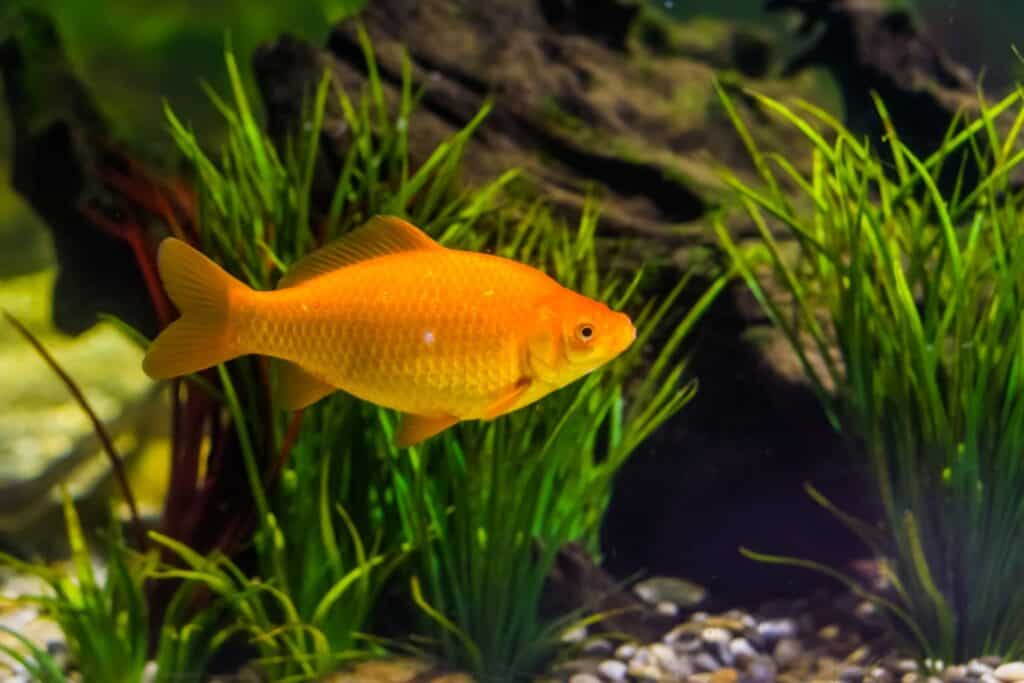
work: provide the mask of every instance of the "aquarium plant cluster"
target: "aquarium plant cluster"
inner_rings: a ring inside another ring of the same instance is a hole
[[[814,154],[806,170],[756,144],[723,85],[720,99],[761,176],[750,182],[723,168],[736,202],[718,212],[714,227],[729,265],[693,306],[679,314],[686,277],[660,298],[646,297],[644,271],[631,276],[614,267],[620,244],[597,238],[597,202],[571,227],[535,198],[515,169],[479,188],[460,183],[460,159],[488,108],[418,165],[410,161],[408,141],[418,98],[406,60],[397,103],[386,99],[368,37],[361,32],[367,77],[364,91],[350,96],[326,74],[305,102],[303,131],[273,142],[259,123],[232,55],[226,54],[232,93],[211,96],[229,126],[226,144],[214,154],[168,109],[170,132],[194,172],[194,202],[153,182],[135,187],[170,234],[191,243],[253,288],[268,289],[303,255],[380,213],[404,216],[446,245],[498,253],[538,266],[572,289],[632,312],[639,337],[623,358],[535,405],[493,422],[464,424],[415,448],[395,448],[393,413],[339,394],[293,414],[278,407],[276,366],[260,358],[242,358],[170,384],[173,421],[171,485],[161,526],[129,546],[116,523],[104,540],[105,580],[98,577],[73,505],[65,500],[72,573],[3,557],[5,563],[43,578],[53,591],[32,599],[64,629],[77,669],[88,681],[141,681],[152,659],[158,681],[202,680],[215,653],[240,646],[272,681],[314,681],[355,660],[407,652],[430,656],[486,681],[529,679],[567,651],[566,632],[606,616],[591,604],[564,615],[544,611],[544,590],[561,547],[577,542],[599,557],[598,534],[617,473],[642,442],[695,395],[681,359],[686,336],[733,274],[742,279],[792,346],[829,417],[870,464],[885,522],[880,529],[838,510],[810,486],[808,491],[877,555],[888,586],[872,595],[920,658],[958,662],[980,654],[1024,655],[1024,496],[1024,331],[1021,326],[1024,268],[1019,139],[1024,117],[1018,92],[953,126],[941,148],[925,159],[912,154],[890,125],[884,147],[867,143],[820,109],[801,101],[792,106],[748,92],[743,95],[803,133]],[[342,112],[348,142],[329,198],[313,192],[327,110]],[[26,642],[3,647],[43,682],[67,680],[50,656]],[[150,252],[139,257],[155,310],[165,326],[173,317]],[[748,557],[824,571],[866,595],[868,589],[827,566],[771,555],[770,538]],[[756,226],[762,240],[754,247],[738,244],[727,227],[738,211]],[[396,622],[417,624],[413,632],[396,631]],[[394,620],[397,605],[414,611]]]
[[[887,136],[880,147],[857,138],[825,111],[803,101],[787,104],[752,94],[766,111],[789,122],[804,135],[814,154],[811,168],[802,170],[756,144],[723,88],[721,98],[760,173],[759,183],[745,182],[727,171],[725,177],[738,194],[739,206],[763,238],[755,249],[740,248],[719,218],[715,229],[756,298],[793,348],[831,420],[868,460],[885,524],[879,529],[839,511],[810,486],[808,492],[832,512],[877,556],[889,590],[871,596],[886,610],[913,650],[929,661],[959,662],[991,653],[1017,659],[1024,653],[1024,593],[1020,581],[1024,567],[1024,386],[1021,373],[1024,368],[1024,241],[1020,135],[1024,120],[1020,90],[955,121],[938,151],[920,159],[902,143],[881,100],[874,99]],[[787,562],[829,572],[863,590],[847,578],[797,558],[772,557],[747,550],[748,555],[770,562]]]
[[[77,667],[89,680],[140,681],[149,658],[156,659],[156,680],[203,680],[210,657],[222,646],[244,648],[270,681],[313,681],[354,660],[412,651],[469,671],[480,680],[511,680],[533,676],[565,650],[564,633],[601,615],[589,610],[549,614],[542,607],[546,585],[560,549],[573,542],[597,555],[600,524],[610,500],[615,475],[641,442],[692,398],[696,384],[683,378],[682,346],[688,332],[725,283],[720,278],[683,317],[676,314],[687,277],[661,298],[640,297],[645,273],[624,274],[611,266],[621,245],[597,239],[598,205],[594,201],[572,228],[526,191],[514,169],[482,187],[467,189],[459,182],[460,156],[487,109],[415,167],[409,158],[408,138],[417,96],[406,59],[398,102],[387,102],[367,35],[360,31],[368,75],[364,91],[351,97],[326,74],[304,105],[304,130],[283,141],[271,141],[259,123],[232,54],[225,55],[232,93],[210,96],[228,123],[228,138],[218,155],[205,151],[192,131],[168,109],[170,133],[195,172],[195,197],[190,206],[151,178],[128,190],[154,208],[169,233],[196,246],[237,277],[256,289],[270,289],[299,257],[381,213],[404,216],[446,245],[492,252],[536,265],[569,288],[633,312],[639,338],[619,361],[535,405],[492,422],[470,422],[412,449],[394,447],[395,415],[346,395],[335,395],[293,414],[277,406],[277,367],[264,358],[246,357],[172,383],[172,480],[160,528],[130,547],[115,529],[104,548],[108,580],[97,580],[73,505],[64,504],[75,569],[72,576],[5,557],[8,564],[46,579],[54,594],[33,598],[65,631]],[[319,206],[312,190],[327,108],[343,115],[349,139],[332,196]],[[139,262],[162,325],[173,319],[150,252]],[[65,680],[44,652],[7,648],[42,680]],[[412,633],[396,633],[387,616],[395,604],[414,607]],[[122,323],[123,331],[145,345],[148,341]],[[648,341],[657,333],[662,340],[655,351]]]

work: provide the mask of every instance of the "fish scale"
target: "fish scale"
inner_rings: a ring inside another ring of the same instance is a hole
[[[520,264],[491,256],[457,251],[458,258],[440,259],[432,252],[409,252],[345,268],[293,288],[271,292],[246,293],[237,304],[237,322],[244,331],[239,338],[240,349],[296,362],[327,383],[340,386],[356,396],[408,412],[437,411],[436,392],[447,392],[446,413],[475,418],[481,402],[507,389],[523,376],[518,330],[531,311],[526,304],[560,285],[534,270],[540,281],[527,283],[506,276],[505,270],[521,270]],[[373,284],[387,281],[386,291]],[[453,305],[445,302],[453,294],[457,297]],[[312,310],[309,301],[319,302]]]

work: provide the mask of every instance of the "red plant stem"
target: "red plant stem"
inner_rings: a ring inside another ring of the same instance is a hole
[[[112,468],[130,512],[137,539],[138,548],[145,550],[148,546],[145,530],[140,518],[137,505],[125,472],[122,459],[117,452],[110,436],[103,423],[98,417],[75,382],[60,366],[39,341],[20,321],[7,311],[3,311],[4,317],[36,350],[43,359],[62,381],[82,409],[87,415],[111,462]]]
[[[291,452],[297,440],[301,426],[304,410],[298,410],[292,415],[279,456],[271,470],[265,482],[265,488],[269,489],[272,484],[278,477],[290,458]]]

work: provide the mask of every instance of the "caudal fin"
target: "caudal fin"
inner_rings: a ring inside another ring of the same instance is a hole
[[[242,354],[229,334],[229,310],[230,292],[247,287],[201,253],[181,240],[167,237],[160,245],[158,252],[158,264],[160,276],[168,295],[182,315],[167,327],[152,343],[143,361],[143,369],[153,379],[162,379],[190,374],[224,362]]]

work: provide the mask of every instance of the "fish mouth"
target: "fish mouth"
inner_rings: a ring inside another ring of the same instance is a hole
[[[622,316],[624,324],[621,328],[620,339],[620,352],[626,350],[635,340],[637,336],[637,331],[630,318],[624,314],[620,314]]]

